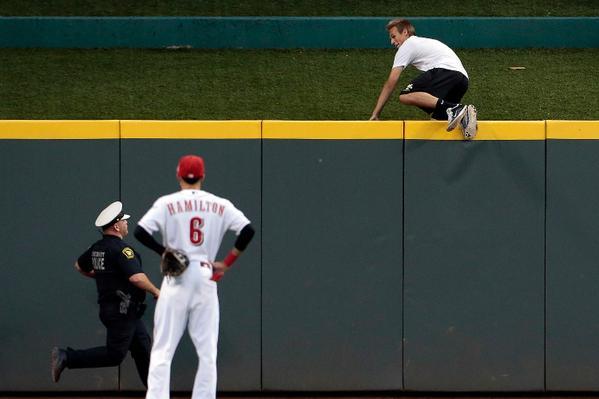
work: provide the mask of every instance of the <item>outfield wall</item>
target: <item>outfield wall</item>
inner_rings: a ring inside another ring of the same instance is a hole
[[[383,17],[0,17],[0,48],[162,48],[173,47],[219,49],[275,49],[298,48],[332,49],[339,48],[386,48],[390,47],[385,25],[392,17]],[[439,39],[452,47],[463,48],[599,48],[599,17],[414,17],[410,19],[417,28],[417,35]]]
[[[59,384],[51,383],[48,365],[52,345],[82,348],[103,344],[105,332],[97,317],[95,284],[72,269],[75,259],[99,235],[92,226],[99,209],[120,198],[131,215],[130,230],[158,196],[178,189],[174,171],[179,156],[194,152],[205,157],[207,168],[205,189],[231,199],[251,219],[258,233],[250,247],[220,285],[221,325],[219,348],[219,390],[224,391],[475,391],[492,392],[539,391],[599,391],[598,317],[594,311],[599,305],[596,234],[599,166],[599,121],[480,122],[477,140],[463,142],[458,132],[446,133],[444,122],[192,121],[0,121],[0,157],[3,191],[0,201],[4,258],[0,263],[1,315],[0,391],[92,391],[143,390],[130,358],[119,368],[66,370]],[[190,390],[197,363],[189,337],[184,337],[173,364],[173,390]],[[158,258],[130,236],[126,239],[140,252],[145,269],[154,283],[159,281]],[[150,305],[144,320],[151,327],[154,302],[148,298]],[[227,236],[221,257],[231,246],[235,237]]]

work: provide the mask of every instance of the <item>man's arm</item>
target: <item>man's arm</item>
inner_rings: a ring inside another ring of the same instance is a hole
[[[77,261],[76,261],[74,265],[75,268],[78,272],[87,277],[94,278],[95,278],[95,272],[93,269],[90,271],[89,272],[82,270]]]
[[[383,87],[378,98],[376,105],[372,113],[370,120],[378,120],[381,113],[385,105],[389,99],[395,88],[402,72],[404,67],[395,67],[397,68],[392,68],[388,78]]]
[[[165,248],[155,240],[151,234],[147,232],[144,228],[139,225],[135,228],[134,234],[135,238],[139,241],[145,246],[151,249],[160,255],[164,252]]]
[[[154,296],[154,298],[159,298],[160,290],[155,286],[152,283],[147,277],[145,273],[136,273],[129,277],[129,281],[138,288],[139,288],[148,292]]]
[[[255,232],[251,224],[247,224],[240,232],[235,242],[234,247],[225,258],[223,261],[215,261],[213,264],[213,275],[212,279],[217,282],[224,274],[233,263],[247,247],[247,246],[254,236]]]

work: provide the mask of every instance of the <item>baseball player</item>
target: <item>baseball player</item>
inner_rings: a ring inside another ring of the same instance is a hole
[[[154,318],[154,338],[149,369],[147,399],[168,399],[170,394],[170,370],[173,357],[186,325],[199,358],[199,365],[194,382],[192,399],[212,399],[216,398],[217,370],[216,365],[219,322],[219,306],[216,283],[246,248],[255,233],[249,221],[230,201],[202,190],[201,185],[205,176],[203,158],[193,155],[180,157],[176,174],[181,190],[159,198],[141,219],[135,231],[135,236],[139,241],[159,254],[163,254],[166,248],[177,250],[186,254],[190,264],[180,276],[164,278],[161,287],[161,294],[156,306]],[[214,261],[226,230],[232,230],[237,236],[234,246],[223,261]],[[159,231],[163,238],[163,244],[158,243],[151,235]]]
[[[397,19],[389,22],[386,27],[388,31],[391,43],[397,50],[392,68],[388,78],[381,91],[371,116],[370,120],[378,120],[381,112],[394,90],[404,69],[411,65],[423,72],[412,81],[401,93],[399,98],[401,103],[416,106],[431,115],[434,120],[448,120],[447,131],[451,131],[460,124],[464,139],[472,139],[476,135],[477,129],[476,108],[472,105],[459,104],[468,88],[469,79],[467,73],[460,60],[453,50],[438,40],[416,36],[414,27],[407,19]]]
[[[119,366],[129,350],[134,359],[141,380],[146,386],[150,357],[151,339],[141,318],[146,306],[144,302],[146,293],[151,293],[156,299],[161,292],[151,283],[142,269],[140,256],[123,239],[128,233],[128,222],[129,216],[122,211],[122,202],[116,201],[104,209],[97,217],[95,225],[102,230],[103,237],[90,246],[75,262],[75,269],[87,277],[94,278],[97,286],[100,318],[107,330],[106,345],[99,347],[81,350],[54,348],[51,353],[51,372],[53,381],[58,382],[61,374],[65,368],[75,369],[80,368]]]

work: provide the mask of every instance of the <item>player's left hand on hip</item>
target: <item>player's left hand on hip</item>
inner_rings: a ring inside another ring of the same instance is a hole
[[[212,268],[213,274],[211,279],[214,281],[219,281],[223,276],[227,270],[228,268],[224,263],[219,261],[216,261],[212,263]]]

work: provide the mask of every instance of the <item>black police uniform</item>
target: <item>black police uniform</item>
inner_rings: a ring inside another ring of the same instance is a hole
[[[143,383],[147,386],[147,378],[150,358],[151,344],[151,339],[141,318],[145,309],[145,291],[134,286],[128,279],[136,273],[143,273],[140,256],[119,237],[111,235],[104,235],[102,239],[95,243],[79,257],[78,262],[80,268],[87,272],[94,270],[98,294],[99,312],[100,319],[107,329],[106,346],[98,347],[82,350],[75,350],[68,348],[66,352],[68,368],[90,368],[116,366],[121,363],[129,350],[135,362],[139,375]]]

